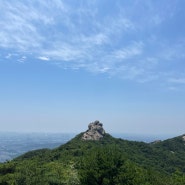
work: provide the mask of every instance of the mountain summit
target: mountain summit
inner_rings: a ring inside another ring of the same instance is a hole
[[[183,141],[185,141],[185,133],[182,137]]]
[[[94,121],[88,125],[88,131],[79,134],[66,143],[54,149],[42,149],[28,152],[12,160],[2,164],[0,164],[0,185],[8,185],[12,184],[19,185],[29,184],[46,185],[112,185],[118,185],[122,184],[133,185],[185,185],[185,135],[180,136],[159,142],[151,143],[138,142],[115,138],[104,131],[103,124],[98,121]]]
[[[88,130],[85,132],[84,133],[82,137],[82,140],[99,140],[104,137],[105,133],[105,130],[103,128],[103,124],[98,121],[95,121],[91,123],[88,125]]]

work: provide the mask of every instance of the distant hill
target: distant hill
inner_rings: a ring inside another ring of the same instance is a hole
[[[10,184],[25,185],[29,184],[44,185],[73,185],[77,184],[86,185],[153,185],[185,185],[185,139],[184,135],[167,140],[150,143],[131,141],[115,138],[105,132],[103,128],[103,124],[98,121],[89,124],[88,129],[86,132],[81,133],[65,144],[53,150],[47,149],[43,149],[32,151],[20,156],[9,162],[4,163],[0,165],[0,185]]]

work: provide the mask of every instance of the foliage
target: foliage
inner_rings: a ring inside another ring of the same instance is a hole
[[[185,148],[184,141],[179,137],[154,144],[148,144],[141,142],[128,141],[120,139],[116,139],[107,134],[105,136],[101,141],[85,141],[81,140],[82,133],[67,143],[53,150],[45,149],[33,151],[27,153],[11,161],[1,164],[0,165],[0,185],[78,185],[141,185],[185,185]]]

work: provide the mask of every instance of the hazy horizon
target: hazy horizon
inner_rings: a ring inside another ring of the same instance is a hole
[[[185,2],[180,0],[171,1],[165,0],[145,0],[141,1],[137,0],[130,1],[122,0],[113,1],[99,0],[86,1],[82,0],[77,1],[73,0],[65,1],[60,0],[44,1],[28,1],[21,0],[15,1],[11,0],[0,2],[0,23],[1,27],[0,34],[0,131],[23,132],[73,132],[78,133],[86,130],[89,123],[93,121],[98,120],[104,124],[104,129],[109,133],[116,133],[166,135],[178,136],[185,133],[185,55],[185,29],[184,20],[185,14],[184,10]]]
[[[132,140],[140,141],[144,141],[148,139],[151,141],[159,140],[163,140],[168,139],[179,136],[184,135],[185,133],[180,133],[177,135],[176,135],[172,133],[163,133],[159,134],[151,133],[135,133],[117,132],[107,132],[106,130],[106,133],[112,135],[113,137],[125,139]],[[46,135],[44,136],[51,135],[57,135],[64,134],[70,135],[73,137],[74,137],[79,134],[86,131],[87,129],[86,130],[82,130],[79,132],[64,132],[56,131],[54,132],[50,131],[46,132],[40,131],[5,131],[0,131],[0,134],[10,135],[10,136],[15,134],[16,136],[17,134],[24,135],[28,134],[39,135]]]

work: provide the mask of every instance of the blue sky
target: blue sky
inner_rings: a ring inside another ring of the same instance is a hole
[[[170,1],[166,0],[134,0],[130,1],[124,0],[77,0],[69,0],[65,1],[59,0],[42,1],[12,0],[2,0],[0,4],[0,119],[0,131],[59,132],[80,132],[86,130],[88,123],[97,119],[104,123],[105,131],[112,132],[147,134],[171,134],[176,135],[185,133],[185,27],[184,21],[185,15],[184,9],[185,2],[181,0]]]

